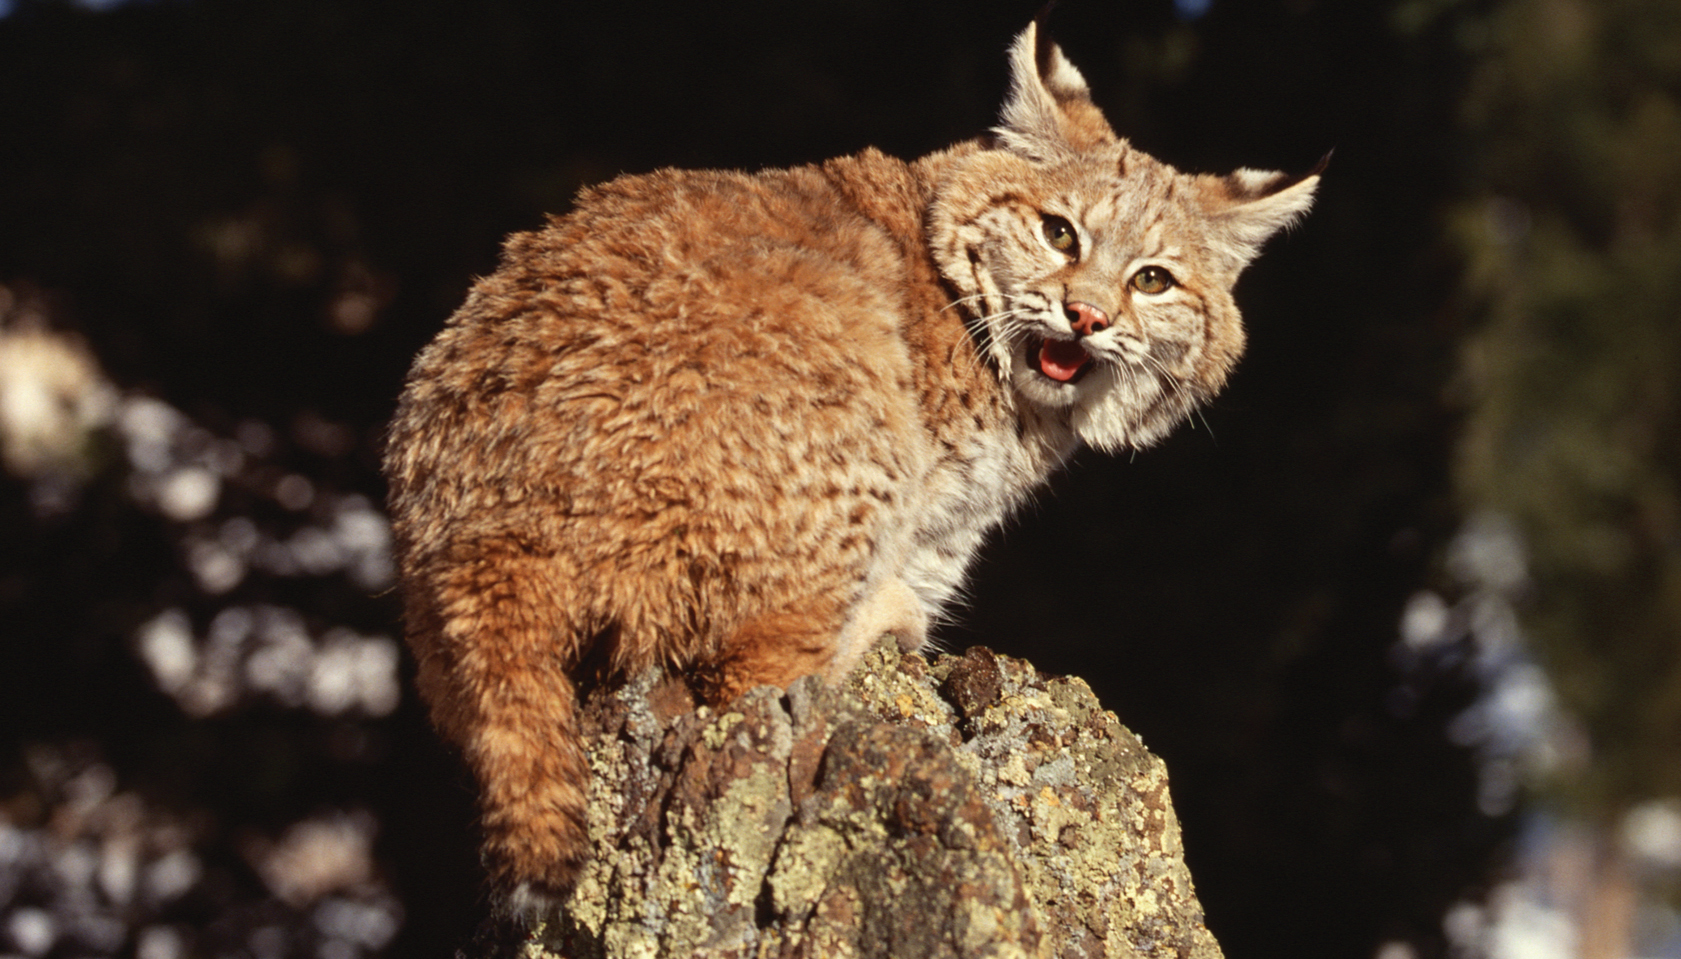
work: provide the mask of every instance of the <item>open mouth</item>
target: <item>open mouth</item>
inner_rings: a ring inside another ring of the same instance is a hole
[[[1074,383],[1088,371],[1092,364],[1092,358],[1078,342],[1048,339],[1041,339],[1028,344],[1029,365],[1048,378],[1063,383]]]

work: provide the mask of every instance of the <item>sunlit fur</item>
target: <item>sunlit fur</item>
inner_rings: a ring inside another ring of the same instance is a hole
[[[1245,170],[1225,177],[1183,175],[1117,139],[1091,101],[1080,73],[1031,26],[1013,46],[1011,94],[992,135],[906,164],[872,150],[813,166],[748,173],[661,170],[583,190],[572,213],[509,239],[499,270],[477,283],[441,335],[417,357],[390,433],[386,462],[410,642],[418,662],[418,685],[442,734],[459,746],[479,785],[486,864],[502,906],[528,918],[554,909],[588,865],[587,770],[574,715],[579,681],[614,681],[659,663],[683,672],[710,701],[814,673],[836,680],[884,633],[915,649],[953,601],[982,540],[1083,442],[1108,450],[1151,444],[1221,387],[1244,345],[1230,286],[1266,238],[1306,211],[1316,181]],[[1068,383],[1041,373],[1030,348],[1046,339],[1074,340],[1068,303],[1103,311],[1112,323],[1082,340],[1093,361]],[[1154,296],[1135,291],[1130,278],[1148,264],[1168,270],[1176,282]],[[1079,235],[1071,257],[1045,238],[1044,216],[1065,217]]]
[[[1183,174],[1116,137],[1092,105],[1083,79],[1054,46],[1050,48],[1051,83],[1036,82],[1036,28],[1029,27],[1012,47],[1013,91],[995,135],[1003,149],[978,151],[948,165],[931,212],[934,251],[943,272],[961,293],[984,303],[988,350],[1019,396],[1039,406],[1066,410],[1081,441],[1106,451],[1145,446],[1157,441],[1220,389],[1245,346],[1244,330],[1230,288],[1266,239],[1307,211],[1318,176],[1292,181],[1280,174],[1243,169],[1225,177]],[[1115,320],[1110,328],[1083,341],[1098,364],[1076,384],[1056,383],[1031,368],[1028,344],[1040,338],[1074,339],[1063,305],[1075,301],[1093,304]],[[1043,215],[1057,215],[1073,223],[1080,236],[1078,260],[1070,260],[1042,239]],[[1137,293],[1128,283],[1139,269],[1152,265],[1166,268],[1178,283],[1160,296]]]

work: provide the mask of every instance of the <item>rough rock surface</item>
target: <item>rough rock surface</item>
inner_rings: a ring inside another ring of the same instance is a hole
[[[654,675],[624,688],[598,690],[585,701],[594,773],[590,810],[596,854],[561,918],[528,934],[489,922],[466,954],[489,959],[617,959],[627,957],[932,959],[936,957],[1123,957],[1221,959],[1191,887],[1163,765],[1076,679],[1039,676],[1029,664],[978,648],[929,662],[883,642],[842,690],[806,678],[786,691],[755,689],[723,711],[697,708],[681,683]]]

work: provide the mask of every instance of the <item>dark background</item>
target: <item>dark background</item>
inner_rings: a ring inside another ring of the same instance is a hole
[[[1030,657],[1043,670],[1077,674],[1168,763],[1190,864],[1213,931],[1231,957],[1368,956],[1387,938],[1439,955],[1445,905],[1477,889],[1510,826],[1474,810],[1471,761],[1441,735],[1472,690],[1449,674],[1420,684],[1389,665],[1403,600],[1431,578],[1457,518],[1449,488],[1458,265],[1442,224],[1473,170],[1455,116],[1472,63],[1459,36],[1482,6],[1302,0],[1215,0],[1205,15],[1186,19],[1168,3],[1073,0],[1049,23],[1120,133],[1183,170],[1306,169],[1335,149],[1314,214],[1262,256],[1239,287],[1252,345],[1230,387],[1195,424],[1155,449],[1116,459],[1084,454],[991,547],[972,581],[973,603],[942,639]],[[501,237],[565,209],[578,185],[661,166],[750,168],[811,162],[871,145],[910,158],[990,126],[1005,89],[1003,49],[1037,10],[1024,2],[595,3],[287,0],[176,0],[98,11],[22,0],[0,24],[0,281],[50,304],[55,323],[80,333],[118,385],[162,398],[222,435],[253,418],[278,430],[277,462],[334,488],[382,497],[376,446],[410,359],[497,256]],[[36,742],[82,742],[157,801],[207,810],[226,825],[273,829],[324,804],[365,806],[380,818],[379,855],[408,915],[391,955],[444,955],[471,929],[479,910],[467,777],[434,741],[411,694],[390,720],[331,720],[263,704],[192,722],[152,686],[126,645],[137,624],[170,603],[206,617],[225,600],[195,595],[168,523],[125,507],[119,475],[102,477],[68,516],[35,516],[22,483],[0,478],[0,783],[21,790],[24,751]],[[239,596],[287,601],[322,621],[393,633],[395,602],[327,580],[244,583]],[[335,322],[331,308],[349,290],[381,304],[370,324]],[[232,254],[213,240],[232,223],[251,240]],[[335,746],[349,728],[377,745],[348,753]],[[350,442],[320,443],[323,421]]]

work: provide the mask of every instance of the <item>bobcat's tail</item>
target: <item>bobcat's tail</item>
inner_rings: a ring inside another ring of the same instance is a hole
[[[409,633],[420,667],[418,682],[441,734],[460,747],[479,787],[484,861],[500,909],[527,920],[552,914],[572,887],[589,855],[586,800],[590,770],[580,741],[577,692],[568,670],[577,664],[585,642],[566,617],[576,580],[560,576],[551,558],[534,555],[516,542],[479,542],[466,557],[458,549],[436,568],[441,572],[432,596],[411,596]]]

